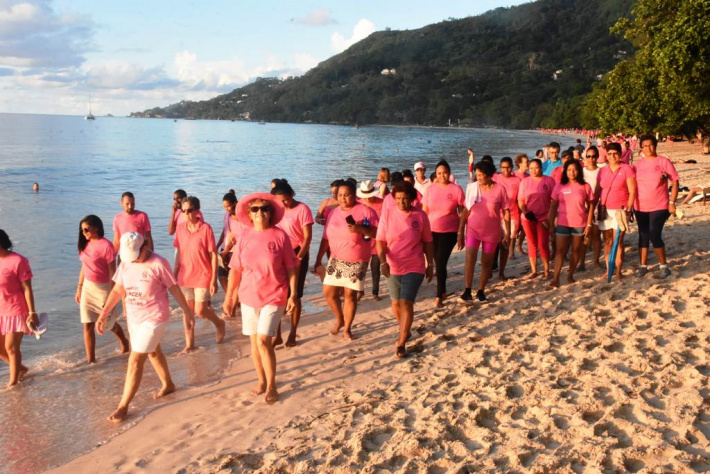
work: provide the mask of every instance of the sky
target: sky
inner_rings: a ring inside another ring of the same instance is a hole
[[[0,113],[29,113],[85,115],[90,101],[94,115],[123,115],[185,100],[204,100],[240,87],[259,77],[279,77],[298,76],[374,32],[390,28],[394,30],[415,29],[447,19],[474,16],[494,8],[527,3],[514,0],[359,0],[355,1],[219,0],[123,0],[116,2],[98,0],[0,0]]]

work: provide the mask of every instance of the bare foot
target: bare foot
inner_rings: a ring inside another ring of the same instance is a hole
[[[281,336],[279,335],[275,337],[273,342],[274,348],[283,344],[283,340]]]
[[[358,291],[357,298],[358,303],[364,296],[364,291],[360,291],[359,293]]]
[[[183,350],[178,353],[178,356],[182,356],[187,354],[195,350],[195,348],[193,347],[185,347]]]
[[[567,282],[570,283],[575,283],[576,281],[573,277],[572,275],[569,275],[567,279]]]
[[[543,274],[545,279],[550,279],[551,277],[551,276],[549,271],[545,271]]]
[[[269,390],[265,397],[265,402],[268,404],[272,404],[278,401],[279,399],[279,395],[276,389],[273,389]]]
[[[19,375],[18,379],[21,381],[29,371],[28,367],[21,365],[20,368]]]
[[[170,384],[162,387],[159,391],[154,394],[153,399],[157,399],[163,397],[172,393],[175,392],[176,388],[174,384],[171,382]]]
[[[434,303],[436,308],[443,308],[443,305],[442,298],[437,298],[439,297],[435,298],[435,303]]]
[[[217,324],[216,325],[216,343],[219,344],[223,342],[225,338],[226,330],[226,324],[224,320],[219,319]]]
[[[289,336],[285,344],[286,347],[293,347],[297,345],[296,336],[295,334],[289,334]]]
[[[256,396],[263,394],[266,390],[266,384],[259,383],[255,388],[251,390],[251,393]]]
[[[533,272],[524,277],[526,279],[532,279],[537,278],[538,274],[537,272]]]
[[[410,340],[412,335],[411,332],[411,331],[407,334],[406,341],[409,341]]]
[[[504,281],[510,280],[513,277],[508,277],[504,275],[506,274],[500,273],[499,274],[499,280]]]
[[[334,327],[330,332],[330,334],[334,336],[338,334],[340,330],[343,326],[343,324],[337,321]]]
[[[550,286],[549,284],[550,289],[554,289],[559,288],[560,285],[559,280],[555,278],[550,282]]]
[[[351,330],[346,330],[345,332],[344,330],[343,336],[345,340],[350,341],[355,340],[357,337],[352,334]]]
[[[128,414],[128,407],[123,407],[119,406],[107,419],[109,421],[116,423],[121,422],[125,420]]]
[[[450,292],[445,292],[442,297],[441,299],[444,300],[448,298],[454,294]]]

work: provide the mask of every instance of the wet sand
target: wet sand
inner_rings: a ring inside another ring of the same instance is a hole
[[[595,270],[577,274],[577,282],[551,291],[541,278],[532,282],[491,280],[489,287],[490,304],[465,306],[449,300],[443,309],[433,308],[434,283],[423,286],[416,309],[409,357],[400,361],[393,356],[397,330],[386,295],[382,301],[362,300],[353,332],[360,338],[350,343],[328,335],[332,322],[329,311],[309,314],[302,320],[297,348],[277,350],[280,401],[271,407],[249,393],[256,381],[249,354],[235,362],[220,383],[168,403],[104,445],[60,468],[55,472],[138,471],[165,472],[238,472],[257,469],[265,472],[434,471],[636,472],[642,470],[657,472],[703,471],[710,469],[709,355],[710,329],[710,205],[696,204],[682,207],[686,218],[670,220],[664,233],[672,276],[664,280],[656,279],[655,256],[650,257],[651,272],[641,279],[630,274],[638,259],[635,231],[627,237],[626,279],[607,284]],[[677,165],[683,186],[710,181],[710,157],[700,155],[700,145],[661,145],[658,152],[674,159],[696,159],[698,165]],[[462,253],[456,253],[450,265],[449,291],[462,290]],[[524,274],[528,259],[521,255],[508,264],[511,277]],[[311,304],[324,306],[323,298],[311,297]]]

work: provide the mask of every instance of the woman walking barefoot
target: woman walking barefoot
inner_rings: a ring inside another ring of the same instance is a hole
[[[388,211],[380,222],[377,233],[377,250],[380,258],[383,274],[387,279],[390,294],[392,310],[399,324],[399,336],[396,343],[395,354],[399,359],[406,356],[405,345],[411,334],[414,304],[419,288],[425,277],[430,282],[433,276],[433,250],[432,237],[428,218],[423,211],[412,206],[412,202],[416,199],[416,191],[410,183],[400,182],[393,186],[392,191],[397,207]]]
[[[285,209],[280,199],[268,193],[253,193],[242,198],[237,206],[237,217],[244,227],[236,241],[230,266],[229,284],[223,307],[225,314],[231,314],[238,288],[241,305],[242,327],[243,334],[250,337],[251,353],[258,379],[258,386],[251,392],[255,395],[265,394],[265,402],[270,403],[276,402],[279,396],[276,386],[276,357],[273,342],[282,314],[292,312],[300,302],[297,285],[299,264],[287,233],[275,226],[283,219]]]
[[[558,224],[555,230],[557,251],[555,257],[554,276],[550,287],[559,287],[560,274],[571,243],[572,250],[569,264],[568,283],[574,283],[574,274],[578,261],[583,239],[591,232],[594,209],[594,196],[591,186],[585,182],[581,165],[578,160],[568,160],[564,166],[560,184],[555,187],[552,194],[552,200],[548,216],[548,227],[552,229],[556,219]]]
[[[79,228],[78,245],[79,257],[82,263],[75,300],[80,306],[80,315],[84,328],[84,339],[87,362],[92,363],[96,362],[95,353],[95,325],[114,284],[112,278],[116,271],[115,252],[112,243],[104,238],[104,228],[101,219],[94,215],[89,215],[80,221]],[[120,353],[127,353],[129,349],[129,343],[120,325],[116,321],[110,329],[120,343]]]
[[[330,334],[336,335],[343,329],[343,337],[348,341],[354,339],[351,329],[357,309],[358,293],[364,291],[364,281],[371,254],[371,241],[364,239],[375,237],[379,218],[372,208],[356,202],[356,185],[349,181],[343,181],[338,190],[339,207],[334,209],[328,217],[313,271],[321,274],[322,260],[326,252],[330,251],[331,255],[325,268],[325,277],[323,281],[323,289],[324,295],[335,317],[335,325]],[[366,219],[370,225],[363,225]],[[341,292],[343,299],[341,303]]]
[[[28,260],[24,257],[12,251],[13,247],[11,240],[5,231],[0,228],[0,357],[9,367],[9,373],[8,388],[16,385],[24,374],[28,373],[28,368],[22,364],[22,354],[20,348],[23,336],[33,334],[28,325],[35,327],[38,323],[38,318],[34,305],[34,298],[31,281],[33,277]]]
[[[160,343],[170,316],[170,308],[168,298],[168,290],[186,314],[191,311],[175,279],[167,260],[151,251],[142,235],[136,232],[129,232],[122,235],[120,242],[120,254],[121,262],[114,277],[115,284],[97,321],[97,330],[99,334],[105,333],[108,315],[122,298],[125,298],[126,319],[131,343],[131,351],[128,362],[127,374],[122,397],[116,410],[108,417],[108,421],[121,422],[127,417],[130,403],[139,389],[146,359],[150,361],[163,386],[153,397],[158,398],[172,393],[175,389],[165,356],[161,349]]]
[[[551,201],[551,195],[556,183],[551,177],[542,175],[542,162],[538,159],[532,159],[529,164],[530,176],[521,182],[518,194],[518,203],[521,214],[521,221],[528,243],[528,255],[531,267],[531,272],[527,278],[535,278],[537,274],[537,256],[538,248],[542,261],[545,279],[549,277],[549,229],[547,223],[547,217]]]

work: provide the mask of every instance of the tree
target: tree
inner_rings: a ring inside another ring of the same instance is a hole
[[[691,136],[699,130],[707,133],[710,129],[710,0],[638,0],[632,11],[634,19],[622,18],[612,29],[612,33],[622,34],[637,48],[634,56],[617,64],[613,71],[607,74],[590,96],[587,106],[596,104],[599,111],[599,123],[605,132],[639,132],[656,131],[665,135],[678,133]]]

